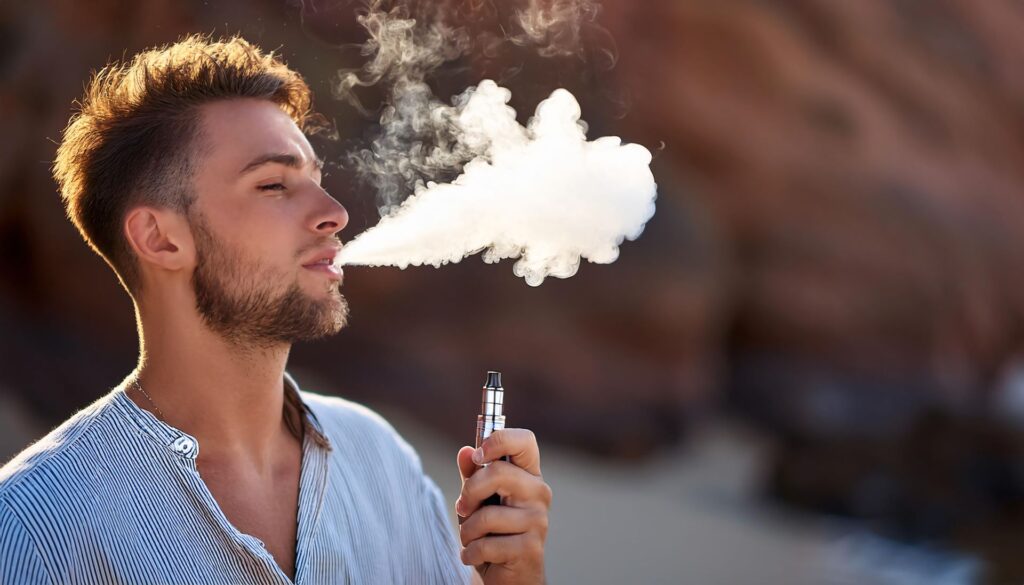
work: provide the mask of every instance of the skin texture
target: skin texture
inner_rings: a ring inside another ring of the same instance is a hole
[[[230,522],[239,530],[261,539],[284,573],[294,579],[298,490],[302,441],[291,434],[284,418],[283,374],[292,342],[335,334],[345,323],[348,308],[340,292],[340,277],[304,266],[340,245],[337,235],[349,221],[346,210],[320,187],[321,174],[311,145],[293,121],[270,101],[237,98],[201,106],[199,150],[193,181],[195,200],[186,214],[163,208],[141,206],[130,209],[122,222],[125,236],[138,259],[142,288],[134,296],[141,350],[138,368],[128,378],[138,380],[153,402],[129,385],[128,397],[165,422],[197,438],[200,445],[196,468]],[[476,583],[544,583],[543,551],[551,489],[540,479],[539,450],[532,432],[507,428],[484,443],[489,460],[508,454],[511,460],[480,469],[471,460],[472,447],[463,447],[456,456],[464,485],[461,501],[470,505],[462,532],[464,563],[477,566]],[[507,505],[498,511],[472,513],[483,498],[495,492],[505,496]],[[483,536],[489,532],[504,532],[511,536]]]
[[[347,317],[347,308],[336,285],[330,287],[330,299],[316,299],[306,295],[297,281],[284,292],[276,293],[262,283],[267,275],[260,262],[247,259],[245,250],[238,250],[218,241],[201,215],[190,212],[191,223],[197,242],[198,263],[192,281],[197,300],[197,309],[208,327],[239,346],[271,346],[278,343],[306,339],[316,339],[336,332],[341,329]],[[300,253],[299,258],[306,257],[307,253]]]

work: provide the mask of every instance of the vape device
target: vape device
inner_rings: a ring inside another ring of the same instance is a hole
[[[501,373],[496,371],[488,371],[482,394],[481,414],[478,415],[477,420],[475,447],[479,448],[482,443],[493,431],[505,428],[506,419],[503,408],[504,391],[501,381]],[[501,505],[501,499],[497,493],[484,500],[481,505]],[[502,456],[499,460],[508,461],[508,456]],[[489,464],[485,463],[484,468]]]
[[[504,391],[501,384],[501,373],[494,371],[488,371],[486,381],[483,387],[481,411],[477,418],[475,448],[479,448],[482,442],[494,431],[505,428],[505,418],[503,408],[503,399]],[[480,505],[501,505],[501,499],[499,494],[495,493],[484,500]],[[458,521],[460,525],[467,519],[459,515]],[[499,460],[508,461],[508,456],[502,456]],[[486,462],[482,467],[490,465]]]
[[[504,391],[501,381],[501,373],[496,371],[488,371],[486,380],[482,390],[481,412],[477,418],[475,448],[479,448],[483,441],[495,431],[505,428],[504,401]],[[491,505],[501,505],[501,497],[496,492],[482,502],[480,506]],[[484,576],[489,568],[490,563],[484,563],[479,573]],[[460,525],[466,520],[460,516],[458,520]],[[502,456],[499,460],[508,461],[508,456]],[[486,462],[482,467],[490,465]]]

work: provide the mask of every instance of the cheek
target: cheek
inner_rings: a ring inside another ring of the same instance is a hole
[[[296,227],[292,210],[285,206],[266,205],[260,212],[250,212],[240,219],[235,230],[236,241],[245,249],[250,257],[258,257],[265,262],[295,264],[298,243],[301,235]]]
[[[301,261],[297,254],[298,250],[296,242],[294,238],[282,235],[279,237],[270,237],[261,240],[258,247],[254,248],[254,252],[258,251],[258,253],[263,255],[264,263],[271,264],[282,270],[290,272],[294,272],[301,268],[300,263]]]
[[[301,267],[297,255],[304,240],[301,215],[302,210],[296,198],[284,196],[252,195],[248,197],[233,198],[232,205],[225,205],[211,212],[215,217],[217,232],[226,243],[248,261],[256,263],[261,271],[272,271],[287,276],[296,273]]]

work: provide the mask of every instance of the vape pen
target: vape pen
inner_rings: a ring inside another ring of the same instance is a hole
[[[501,381],[501,373],[496,371],[488,371],[486,381],[483,387],[482,396],[481,414],[477,416],[477,426],[475,447],[479,448],[483,441],[490,436],[493,431],[505,428],[505,417],[503,407],[504,390]],[[501,497],[496,493],[483,501],[481,505],[501,505]],[[508,461],[508,456],[502,456],[499,460]],[[489,465],[486,462],[483,466]]]
[[[481,412],[477,418],[475,448],[479,448],[483,441],[491,435],[493,431],[505,428],[505,417],[503,407],[504,390],[501,381],[501,373],[496,371],[488,371],[486,380],[482,390],[482,397]],[[501,497],[496,492],[484,500],[480,505],[501,505]],[[490,563],[484,563],[479,573],[484,576],[489,568]],[[460,525],[466,520],[460,516],[458,521]],[[502,456],[499,460],[508,461],[508,456]],[[486,462],[482,467],[490,465]]]

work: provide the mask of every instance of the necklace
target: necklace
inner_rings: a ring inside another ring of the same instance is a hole
[[[149,395],[145,391],[142,387],[138,380],[133,381],[135,387],[144,394],[147,399],[157,412],[160,416],[161,421],[165,422],[163,413],[155,404]]]

